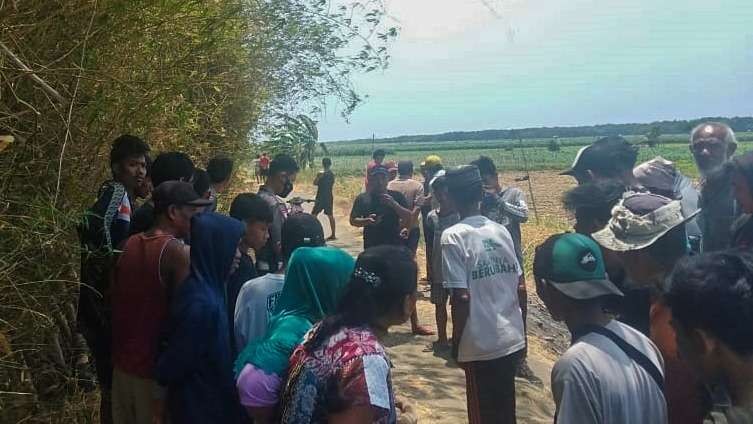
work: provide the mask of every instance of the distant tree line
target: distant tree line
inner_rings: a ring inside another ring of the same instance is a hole
[[[625,136],[655,134],[688,134],[694,126],[706,121],[718,121],[726,123],[736,132],[753,131],[753,117],[735,117],[731,118],[717,117],[705,117],[692,120],[659,121],[650,123],[609,124],[586,126],[562,127],[549,127],[514,129],[502,129],[475,131],[459,131],[427,135],[411,135],[388,138],[376,139],[376,143],[446,142],[467,140],[474,141],[497,140],[538,139],[588,137],[600,137],[612,135],[621,135]],[[372,139],[351,140],[350,143],[372,143]]]

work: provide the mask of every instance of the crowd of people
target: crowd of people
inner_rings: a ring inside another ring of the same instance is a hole
[[[103,184],[79,227],[82,250],[81,288],[78,309],[79,330],[89,346],[101,395],[100,416],[103,423],[415,423],[412,406],[401,400],[391,383],[391,361],[383,343],[390,327],[409,321],[415,335],[434,335],[432,328],[419,324],[416,308],[418,273],[416,254],[423,233],[431,304],[435,306],[437,349],[446,349],[465,373],[469,423],[516,423],[516,376],[534,377],[527,365],[527,277],[533,278],[537,293],[554,320],[563,321],[571,334],[571,345],[555,364],[550,377],[557,423],[753,423],[753,254],[753,152],[735,156],[737,145],[733,131],[723,123],[709,122],[692,129],[689,146],[701,177],[697,185],[661,156],[637,165],[637,147],[614,135],[582,148],[565,174],[574,177],[579,185],[563,194],[563,205],[574,217],[574,232],[554,234],[534,250],[533,276],[525,276],[522,225],[529,217],[524,192],[501,184],[495,163],[488,156],[446,170],[440,157],[430,154],[420,166],[421,182],[411,161],[385,161],[386,152],[377,150],[366,167],[364,190],[353,202],[349,223],[363,230],[363,252],[356,258],[326,242],[336,239],[335,229],[332,161],[326,157],[314,182],[319,191],[311,214],[289,209],[284,199],[292,193],[300,167],[290,155],[257,158],[258,192],[237,194],[226,215],[217,212],[218,201],[232,180],[234,161],[221,156],[210,158],[204,171],[180,151],[161,153],[151,160],[149,146],[136,136],[124,135],[114,141],[110,156],[112,178]],[[322,212],[329,218],[329,238],[316,216]]]

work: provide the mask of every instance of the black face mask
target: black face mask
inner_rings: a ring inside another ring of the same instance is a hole
[[[288,179],[284,185],[283,190],[277,194],[281,197],[285,198],[292,192],[294,187],[292,182]]]

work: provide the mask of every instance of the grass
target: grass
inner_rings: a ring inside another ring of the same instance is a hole
[[[501,171],[548,170],[566,169],[571,164],[579,149],[594,141],[591,137],[560,139],[562,145],[561,150],[556,152],[549,151],[544,142],[549,140],[523,140],[522,144],[511,140],[436,142],[432,143],[408,143],[376,144],[375,147],[387,149],[388,153],[387,160],[406,159],[411,160],[417,165],[429,154],[439,155],[446,166],[466,164],[481,155],[491,156]],[[697,177],[697,172],[684,137],[680,139],[681,135],[669,135],[662,138],[663,143],[653,148],[640,144],[639,162],[660,156],[675,162],[682,172],[692,177]],[[329,155],[333,160],[333,169],[338,175],[345,176],[363,175],[365,167],[371,156],[371,145],[327,143]],[[753,149],[753,141],[740,142],[739,153]],[[749,140],[753,134],[742,133],[740,139]],[[632,142],[639,142],[639,137],[627,137]]]

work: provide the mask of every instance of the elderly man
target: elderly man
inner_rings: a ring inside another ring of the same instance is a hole
[[[730,127],[725,124],[716,122],[708,122],[696,126],[692,131],[690,137],[690,149],[692,153],[701,177],[701,193],[699,205],[702,210],[699,221],[703,238],[702,248],[704,252],[716,251],[731,247],[731,227],[739,213],[733,194],[731,180],[723,165],[735,154],[737,143],[734,133]]]

